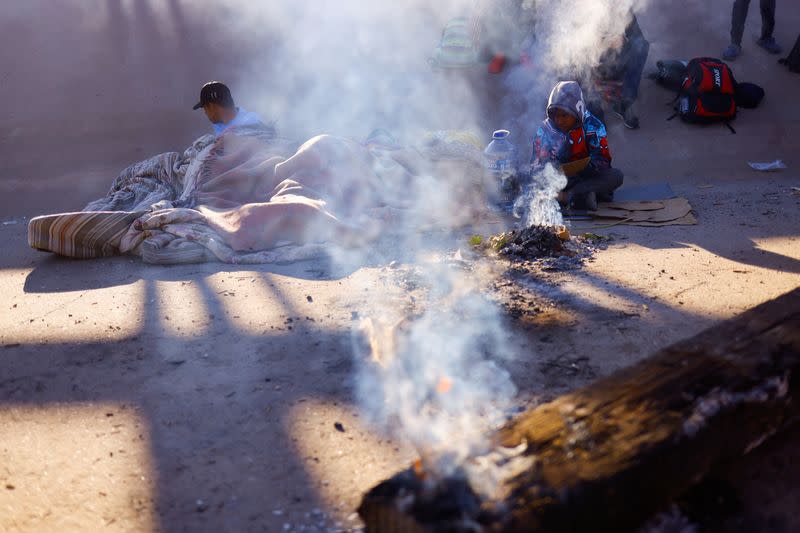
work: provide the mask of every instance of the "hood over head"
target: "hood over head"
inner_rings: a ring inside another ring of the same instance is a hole
[[[584,113],[586,109],[582,92],[579,84],[574,81],[560,81],[555,85],[550,94],[547,109],[547,115],[552,121],[552,114],[555,109],[561,109],[577,118],[579,124],[583,124]]]

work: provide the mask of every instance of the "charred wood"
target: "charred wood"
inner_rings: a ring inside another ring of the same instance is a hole
[[[497,450],[522,449],[527,462],[524,470],[512,470],[498,480],[492,496],[479,489],[480,482],[467,466],[447,479],[431,480],[412,467],[375,487],[365,495],[358,510],[370,532],[504,531],[631,531],[706,475],[711,469],[748,452],[797,419],[800,384],[800,288],[660,351],[635,365],[518,416],[495,435]]]

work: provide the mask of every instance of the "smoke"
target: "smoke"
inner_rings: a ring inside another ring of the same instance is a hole
[[[630,13],[642,13],[650,0],[522,0],[518,17],[528,28],[518,47],[511,52],[525,59],[511,66],[503,81],[508,93],[501,103],[500,112],[504,121],[512,125],[520,142],[527,142],[525,147],[520,146],[520,153],[530,153],[533,135],[539,123],[544,119],[547,98],[555,83],[560,80],[577,80],[581,85],[585,96],[590,100],[597,100],[598,96],[591,82],[593,73],[605,57],[613,56],[623,44],[622,37],[630,20]]]
[[[203,82],[217,78],[229,84],[239,105],[277,122],[279,135],[300,141],[325,132],[362,141],[374,129],[383,128],[403,146],[414,146],[425,140],[424,132],[454,129],[471,131],[488,143],[492,130],[508,125],[518,143],[526,142],[544,116],[547,94],[558,79],[584,78],[623,29],[634,0],[406,0],[402,2],[291,0],[256,2],[241,0],[33,0],[0,3],[0,19],[9,38],[21,45],[0,52],[11,73],[1,80],[9,114],[57,117],[67,108],[82,120],[64,120],[71,138],[90,112],[103,115],[103,123],[126,124],[136,118],[151,137],[161,125],[184,112],[199,124],[203,116],[189,111]],[[434,245],[420,227],[456,226],[470,221],[483,198],[459,165],[396,162],[395,180],[383,180],[380,193],[389,205],[404,205],[401,218],[390,223],[393,250],[402,252],[404,260],[417,264],[431,294],[422,315],[408,318],[404,309],[388,297],[376,297],[371,313],[372,348],[356,375],[360,402],[379,425],[409,439],[429,455],[454,458],[435,468],[446,471],[471,451],[485,445],[482,429],[496,422],[515,393],[509,374],[500,367],[513,354],[499,310],[483,298],[473,273],[425,258]],[[504,52],[510,61],[500,79],[506,91],[485,91],[485,63],[472,70],[447,72],[428,65],[446,21],[459,16],[483,20],[482,44],[491,52]],[[555,197],[565,178],[547,166],[522,202],[530,213],[528,224],[557,224],[561,220]],[[369,256],[350,253],[333,256],[333,262],[345,268],[362,265]],[[112,121],[107,114],[124,109],[126,120]],[[150,117],[166,110],[173,112],[161,123]],[[55,13],[49,27],[38,14]],[[44,71],[51,77],[46,84],[38,81]],[[496,113],[486,117],[487,103]],[[41,96],[32,104],[31,91]],[[531,60],[518,63],[521,53]],[[415,166],[413,177],[404,169]],[[376,174],[392,174],[382,167]]]
[[[399,4],[346,0],[333,6],[289,4],[258,17],[274,27],[276,44],[262,64],[248,68],[237,80],[241,100],[267,117],[277,120],[281,132],[301,137],[326,132],[362,140],[373,128],[385,128],[409,153],[392,152],[373,161],[375,174],[385,177],[394,161],[396,177],[380,184],[387,205],[403,204],[402,214],[391,222],[391,247],[411,263],[429,291],[421,312],[409,313],[401,299],[387,295],[374,298],[355,336],[356,388],[359,405],[379,429],[415,445],[428,471],[438,476],[450,475],[469,458],[488,449],[487,430],[502,421],[517,391],[504,364],[515,356],[501,311],[483,295],[476,274],[440,258],[432,261],[429,251],[442,243],[431,243],[421,227],[458,227],[470,211],[463,199],[468,178],[461,167],[425,163],[431,154],[421,145],[447,137],[441,133],[425,136],[424,131],[454,129],[482,132],[478,126],[487,122],[481,95],[463,72],[447,73],[430,68],[427,60],[436,46],[444,23],[452,17],[475,15],[473,2],[435,2],[415,0]],[[494,26],[493,8],[500,9],[514,2],[482,3],[487,43],[523,42],[536,68],[512,64],[503,77],[510,92],[523,100],[520,115],[532,130],[544,117],[544,100],[563,70],[582,74],[600,59],[607,33],[622,35],[626,21],[620,14],[631,2],[544,0],[517,6],[522,16],[511,16],[512,39]],[[537,176],[517,207],[528,211],[526,223],[553,226],[563,222],[555,196],[567,185],[564,175],[548,164]],[[368,258],[355,252],[334,255],[333,262],[348,269],[363,264]],[[503,117],[491,117],[489,122],[502,123]]]
[[[535,1],[415,0],[380,2],[364,0],[272,2],[221,1],[193,11],[196,17],[208,17],[209,39],[242,53],[248,60],[232,57],[235,75],[227,80],[239,105],[277,122],[279,134],[301,141],[324,132],[363,141],[372,130],[382,128],[407,150],[383,154],[372,161],[374,174],[383,177],[377,192],[388,206],[401,205],[400,214],[383,228],[391,233],[391,248],[413,264],[429,291],[423,310],[411,317],[397,298],[376,296],[356,339],[356,387],[360,406],[379,427],[415,445],[431,471],[443,476],[452,472],[468,457],[487,448],[486,429],[501,421],[516,391],[503,363],[515,355],[500,311],[482,295],[477,275],[445,261],[430,259],[429,249],[439,247],[420,228],[457,226],[474,218],[474,202],[485,202],[464,166],[444,164],[429,148],[448,136],[424,132],[451,130],[471,131],[487,142],[494,127],[513,117],[518,141],[544,118],[546,97],[556,80],[579,78],[593,68],[612,36],[622,34],[631,0],[541,0]],[[437,70],[428,65],[446,21],[459,16],[483,20],[483,42],[490,48],[501,47],[511,60],[501,79],[512,99],[488,103],[500,110],[500,116],[485,117],[487,98],[474,76],[486,76],[483,64],[471,72]],[[564,176],[548,165],[523,200],[529,212],[528,224],[554,225],[562,222],[555,196],[565,185]],[[368,262],[368,253],[333,254],[332,261],[346,270]],[[532,58],[532,66],[515,63],[521,52]]]
[[[427,472],[439,476],[449,475],[469,457],[487,451],[487,429],[502,422],[516,391],[509,373],[498,363],[512,356],[507,332],[503,325],[498,311],[466,276],[441,265],[427,264],[422,271],[435,292],[422,316],[407,320],[387,318],[366,319],[360,328],[368,340],[370,361],[361,367],[358,382],[358,396],[375,423],[397,437],[410,441],[418,449]]]
[[[538,172],[533,175],[531,183],[516,201],[514,207],[514,211],[517,216],[525,216],[525,224],[529,227],[534,225],[551,227],[563,224],[563,219],[560,207],[557,201],[557,195],[567,186],[567,180],[564,174],[555,168],[552,164],[548,163]]]
[[[618,48],[621,44],[619,37],[623,35],[629,20],[629,11],[642,2],[633,0],[526,0],[524,4],[535,12],[534,18],[539,22],[536,27],[535,39],[532,44],[536,57],[546,58],[548,67],[557,71],[577,71],[584,73],[599,64],[602,55],[609,49]]]
[[[482,106],[469,74],[433,69],[428,61],[438,44],[444,24],[453,17],[473,15],[474,0],[412,0],[399,3],[346,0],[332,4],[316,2],[257,3],[237,22],[231,21],[236,33],[247,33],[253,21],[270,28],[269,44],[259,62],[247,65],[230,83],[238,104],[276,121],[280,135],[302,139],[325,132],[363,141],[371,131],[382,127],[404,149],[373,154],[372,169],[381,181],[376,192],[395,216],[385,229],[391,234],[391,248],[417,267],[424,284],[431,289],[422,314],[409,318],[401,303],[387,295],[376,297],[363,315],[369,317],[356,336],[356,387],[360,407],[379,428],[416,446],[431,471],[447,475],[472,453],[485,445],[486,428],[500,421],[515,392],[510,376],[498,363],[511,355],[499,311],[483,295],[469,273],[428,258],[432,238],[420,230],[469,222],[475,202],[481,203],[480,148],[467,138],[481,132]],[[372,253],[349,250],[331,255],[334,264],[347,271],[369,262]],[[358,213],[352,204],[362,200],[354,197],[347,208]],[[358,350],[365,336],[368,346]]]
[[[88,108],[106,110],[127,101],[136,109],[190,109],[202,82],[217,78],[231,85],[237,104],[276,122],[280,135],[300,142],[325,132],[361,141],[375,128],[383,128],[405,148],[426,143],[425,132],[444,130],[472,131],[484,142],[509,119],[518,142],[544,118],[544,103],[551,86],[568,71],[584,74],[598,61],[606,36],[621,35],[630,0],[540,0],[536,1],[416,0],[385,2],[363,0],[247,2],[243,0],[87,0],[68,11],[86,31],[71,34],[76,41],[90,31],[103,31],[102,45],[80,41],[81,47],[53,45],[46,50],[65,60],[61,68],[76,84],[78,94],[63,95],[63,109],[74,100]],[[476,180],[457,164],[426,164],[430,151],[410,149],[401,163],[395,153],[373,161],[378,176],[396,175],[396,179],[384,179],[378,192],[388,206],[402,204],[402,215],[390,224],[393,251],[402,251],[404,261],[416,264],[430,294],[424,311],[410,318],[401,304],[387,296],[376,296],[364,327],[370,343],[356,374],[359,403],[378,425],[415,444],[436,473],[450,473],[464,458],[486,446],[485,429],[499,422],[516,391],[503,363],[514,355],[500,311],[483,297],[475,274],[445,262],[428,260],[429,249],[438,246],[420,227],[453,227],[474,219],[474,212],[484,199],[475,187]],[[482,42],[511,59],[501,79],[510,97],[488,102],[499,114],[486,117],[488,94],[476,80],[485,81],[485,63],[470,71],[443,71],[428,65],[446,21],[459,16],[483,20]],[[547,166],[524,200],[530,212],[529,224],[558,224],[561,218],[554,197],[564,185],[563,176]],[[102,87],[87,87],[79,62],[103,67]],[[345,270],[369,261],[366,253],[335,254],[331,259]],[[515,62],[523,52],[533,60],[525,65]],[[90,90],[97,100],[77,98]],[[36,0],[39,13],[48,2]]]
[[[392,152],[372,160],[374,174],[384,177],[376,193],[390,206],[403,205],[401,215],[391,222],[391,247],[416,267],[429,291],[423,310],[413,317],[388,295],[376,297],[355,342],[357,360],[356,385],[360,406],[381,429],[414,443],[430,470],[441,475],[449,474],[469,456],[486,448],[486,429],[501,421],[516,392],[510,376],[501,366],[514,355],[501,312],[482,295],[475,273],[428,258],[431,245],[419,228],[432,225],[454,227],[471,218],[471,202],[484,202],[480,192],[465,197],[470,179],[462,166],[431,163],[424,132],[454,129],[475,132],[488,143],[489,133],[481,125],[503,123],[506,117],[484,117],[486,96],[476,88],[474,73],[434,70],[428,63],[447,20],[459,16],[483,16],[486,42],[511,48],[505,52],[514,60],[523,51],[533,58],[534,68],[512,62],[502,79],[519,106],[498,105],[520,125],[514,137],[521,140],[523,127],[533,129],[544,117],[544,101],[551,87],[568,70],[578,77],[598,62],[608,36],[622,35],[630,0],[541,0],[534,2],[476,2],[472,0],[377,2],[364,0],[272,2],[246,2],[223,0],[209,37],[232,43],[256,60],[236,61],[236,75],[229,82],[238,104],[277,122],[279,134],[302,141],[323,132],[363,141],[372,130],[382,128],[407,150],[405,155]],[[527,223],[553,225],[562,222],[555,196],[565,185],[565,177],[548,165],[523,200],[530,213]],[[369,253],[334,254],[333,262],[347,270],[369,262]],[[518,15],[493,17],[512,4]],[[356,198],[347,208],[360,207]],[[483,75],[485,65],[473,71]]]
[[[374,129],[383,128],[408,144],[424,131],[450,128],[475,128],[479,102],[466,77],[449,75],[431,68],[428,62],[437,44],[444,24],[453,17],[470,13],[474,2],[470,0],[371,2],[364,0],[346,0],[330,3],[307,1],[255,3],[246,18],[268,24],[270,32],[262,57],[241,71],[235,82],[242,102],[277,122],[283,133],[299,137],[328,133],[363,139]],[[252,23],[245,20],[237,31],[247,32]]]

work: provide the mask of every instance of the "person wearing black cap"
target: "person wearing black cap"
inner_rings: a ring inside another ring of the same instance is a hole
[[[236,107],[229,88],[224,83],[217,81],[212,81],[203,85],[200,94],[200,101],[192,107],[194,111],[202,107],[206,115],[213,125],[214,133],[218,136],[230,128],[237,126],[243,126],[264,125],[259,116],[240,107]]]

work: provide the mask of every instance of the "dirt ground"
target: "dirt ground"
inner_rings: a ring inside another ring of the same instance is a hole
[[[385,438],[366,424],[354,400],[351,333],[356,318],[378,293],[410,294],[402,288],[407,269],[377,264],[342,272],[322,262],[260,267],[213,264],[160,267],[127,257],[87,261],[66,260],[27,248],[26,220],[36,214],[78,209],[103,193],[120,168],[147,155],[185,145],[207,128],[200,118],[170,104],[171,111],[141,118],[141,101],[120,110],[114,119],[128,125],[112,133],[97,125],[47,141],[55,148],[42,155],[37,137],[47,126],[40,117],[17,116],[4,121],[0,175],[0,293],[0,531],[269,531],[358,528],[355,510],[363,492],[416,457],[409,445]],[[740,113],[734,136],[724,128],[692,128],[677,121],[667,122],[669,93],[643,80],[640,107],[642,129],[630,132],[612,117],[608,118],[611,147],[628,183],[668,182],[695,207],[698,225],[656,228],[616,227],[595,231],[614,239],[581,270],[551,273],[518,282],[532,296],[555,304],[534,327],[518,329],[519,357],[511,364],[521,406],[543,401],[628,365],[665,346],[800,285],[800,196],[791,189],[800,186],[800,76],[787,72],[748,41],[745,55],[735,65],[738,78],[762,83],[768,95],[760,109]],[[798,431],[771,440],[739,463],[718,473],[739,495],[734,511],[711,516],[703,526],[718,531],[798,531],[800,522],[792,510],[800,509]],[[651,60],[716,52],[726,44],[727,18],[691,3],[683,16],[707,16],[712,32],[689,35],[676,19],[642,15],[642,26],[652,38]],[[795,38],[790,29],[800,27],[800,9],[785,3],[776,35],[786,45]],[[782,158],[789,168],[776,173],[753,172],[745,162]],[[745,39],[757,31],[757,8],[753,7]],[[44,99],[39,86],[29,95],[34,107]],[[207,75],[198,67],[190,91]],[[17,105],[27,105],[18,86]]]

